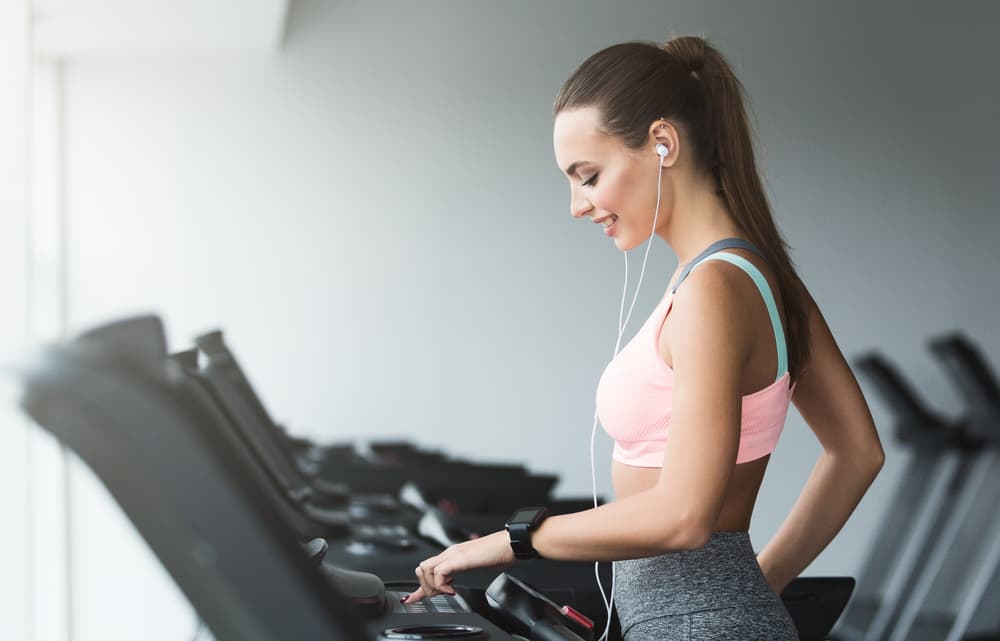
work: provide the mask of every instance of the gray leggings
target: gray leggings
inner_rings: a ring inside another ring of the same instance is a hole
[[[696,550],[675,552],[653,557],[616,562],[615,601],[625,641],[685,641],[727,639],[746,641],[798,641],[797,630],[781,600],[770,588],[757,562],[747,532],[714,532],[706,546]]]

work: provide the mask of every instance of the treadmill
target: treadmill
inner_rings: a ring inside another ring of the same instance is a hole
[[[463,511],[500,513],[507,517],[519,507],[549,503],[549,494],[557,481],[557,476],[530,474],[520,465],[475,464],[447,460],[442,457],[411,454],[407,456],[404,448],[395,448],[395,457],[380,457],[372,451],[363,456],[353,448],[336,450],[337,454],[320,459],[306,459],[292,448],[263,405],[225,340],[221,331],[213,331],[197,337],[194,341],[207,360],[202,373],[216,388],[224,403],[245,405],[247,429],[253,431],[255,438],[290,460],[313,477],[336,482],[349,482],[354,492],[361,494],[397,494],[406,483],[417,479],[424,493],[434,502],[445,498]],[[461,485],[454,482],[456,478],[462,478]]]
[[[983,461],[983,477],[960,507],[960,511],[942,534],[931,556],[927,560],[911,597],[900,613],[888,639],[892,641],[959,641],[972,631],[990,631],[994,637],[1000,630],[1000,603],[996,589],[1000,583],[1000,513],[996,509],[1000,488],[1000,385],[980,352],[966,336],[956,333],[932,339],[929,343],[932,353],[947,372],[951,381],[966,404],[969,416],[968,429],[989,442],[990,449]]]
[[[915,579],[914,567],[922,562],[921,548],[937,536],[932,530],[935,516],[954,495],[950,489],[962,456],[972,456],[983,447],[982,440],[967,436],[962,424],[950,422],[924,404],[896,368],[881,354],[873,352],[854,360],[856,369],[873,387],[894,416],[894,438],[911,451],[909,462],[877,530],[876,536],[862,566],[863,570],[852,598],[833,632],[833,638],[840,641],[862,641],[870,631],[880,610],[894,607]]]
[[[48,349],[24,374],[23,408],[39,424],[75,450],[109,489],[218,641],[471,639],[592,641],[593,633],[585,617],[544,597],[522,582],[501,573],[485,590],[462,589],[457,596],[445,595],[407,607],[397,601],[399,591],[412,591],[413,585],[387,586],[375,575],[325,573],[306,556],[285,520],[261,492],[258,480],[231,452],[222,431],[211,425],[219,417],[183,383],[175,366],[162,360],[166,348],[159,319],[147,317],[108,325],[68,343]]]

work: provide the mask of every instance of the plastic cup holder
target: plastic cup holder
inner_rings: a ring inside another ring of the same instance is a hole
[[[479,636],[483,634],[483,629],[477,626],[449,624],[415,624],[384,629],[381,634],[381,638],[393,640],[409,640],[442,639],[463,638]]]

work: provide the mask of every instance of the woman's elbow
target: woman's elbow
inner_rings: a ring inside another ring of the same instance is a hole
[[[694,550],[704,547],[710,539],[713,531],[712,525],[707,519],[692,517],[675,518],[663,532],[664,536],[660,538],[663,553],[679,551]]]
[[[875,439],[859,453],[858,460],[862,462],[873,478],[878,474],[884,465],[885,461],[885,452],[879,440]]]
[[[884,451],[880,445],[878,445],[876,451],[872,453],[870,463],[870,474],[873,482],[883,467],[885,462],[885,455]]]
[[[827,450],[826,454],[839,464],[851,468],[858,477],[866,477],[870,480],[874,480],[884,465],[885,461],[885,453],[879,441],[874,440],[864,445],[856,445],[852,447],[842,448],[835,450]]]

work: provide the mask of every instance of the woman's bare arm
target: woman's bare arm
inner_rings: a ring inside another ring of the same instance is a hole
[[[786,585],[811,563],[841,529],[882,467],[884,454],[872,417],[861,391],[828,326],[812,298],[806,297],[810,312],[811,356],[797,384],[792,401],[823,446],[823,451],[794,507],[773,538],[758,555],[758,560],[772,588],[780,593]]]
[[[754,338],[747,323],[741,299],[746,289],[745,276],[739,268],[721,262],[696,269],[676,296],[667,331],[670,339],[673,372],[670,433],[657,483],[646,490],[586,512],[553,517],[545,521],[531,538],[541,556],[558,560],[613,560],[635,558],[701,547],[708,541],[723,505],[738,453],[741,415],[740,381]]]

